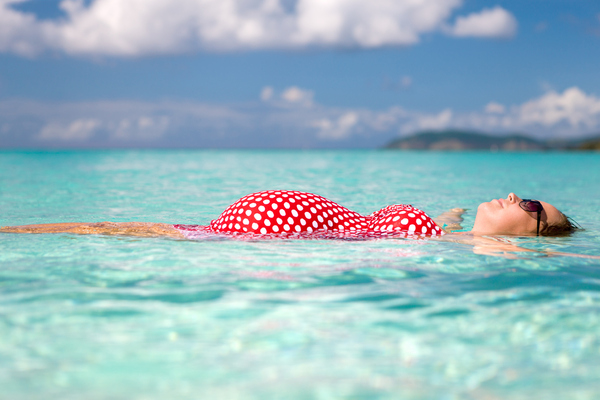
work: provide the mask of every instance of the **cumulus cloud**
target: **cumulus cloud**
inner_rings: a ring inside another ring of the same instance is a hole
[[[477,13],[473,13],[463,17],[458,17],[454,25],[449,30],[449,34],[459,37],[478,37],[501,38],[506,38],[514,36],[517,30],[517,22],[514,16],[510,12],[499,6],[489,9],[485,9]]]
[[[194,0],[173,1],[169,0],[61,0],[59,6],[65,13],[64,18],[40,21],[32,14],[17,10],[12,5],[30,0],[0,0],[0,50],[29,56],[45,51],[58,51],[73,55],[140,56],[158,54],[173,54],[200,51],[228,51],[262,49],[292,49],[310,46],[374,48],[384,46],[406,46],[418,43],[423,34],[441,31],[457,36],[507,37],[515,33],[517,21],[509,12],[500,7],[458,18],[452,30],[445,29],[452,14],[462,6],[463,0]]]
[[[19,147],[60,146],[95,147],[152,146],[156,147],[287,148],[376,147],[399,135],[408,135],[422,130],[465,129],[501,134],[519,132],[543,139],[558,138],[575,138],[600,132],[600,98],[573,86],[561,92],[551,91],[521,104],[506,106],[493,102],[489,103],[479,111],[462,112],[446,109],[436,112],[426,112],[395,106],[382,110],[359,108],[330,107],[313,102],[310,107],[298,106],[293,101],[305,101],[308,95],[311,100],[314,92],[292,86],[276,94],[273,89],[271,101],[242,104],[218,105],[188,101],[143,102],[135,101],[103,101],[83,103],[60,103],[8,100],[0,101],[0,147]],[[283,99],[284,93],[292,102]]]
[[[506,109],[505,106],[496,102],[489,102],[485,107],[485,111],[486,113],[495,114],[500,114],[504,113]]]
[[[260,99],[264,102],[268,103],[273,106],[286,107],[295,107],[299,106],[304,107],[310,107],[313,105],[314,91],[301,88],[297,86],[291,86],[286,88],[279,92],[270,86],[264,86],[260,94]]]
[[[289,103],[301,104],[306,105],[311,105],[313,100],[314,92],[307,90],[294,86],[288,88],[281,94],[281,98],[285,101]]]
[[[331,119],[327,118],[313,121],[311,125],[319,129],[318,135],[320,138],[337,140],[349,136],[353,127],[359,122],[359,115],[355,112],[350,111],[343,114],[336,119]]]
[[[53,140],[66,141],[84,141],[90,139],[101,125],[100,120],[89,118],[80,118],[68,123],[52,122],[48,122],[40,131],[37,137],[43,141]]]

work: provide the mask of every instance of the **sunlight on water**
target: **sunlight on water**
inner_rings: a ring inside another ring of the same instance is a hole
[[[401,239],[358,241],[254,241],[218,240],[194,241],[91,236],[1,234],[0,247],[0,398],[61,399],[245,398],[336,399],[342,398],[487,399],[573,398],[593,400],[600,390],[600,261],[523,252],[516,260],[476,254],[465,244]],[[581,223],[587,229],[567,238],[515,238],[523,247],[600,255],[600,156],[592,154],[525,154],[370,152],[117,152],[0,153],[0,225],[76,221],[141,221],[206,224],[237,198],[254,191],[277,188],[315,192],[365,215],[391,203],[410,203],[434,216],[452,207],[468,208],[465,227],[472,225],[478,203],[515,193],[548,201]]]

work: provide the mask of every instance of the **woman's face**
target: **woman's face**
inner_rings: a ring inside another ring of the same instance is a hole
[[[475,222],[472,232],[480,234],[497,234],[520,235],[535,235],[537,230],[537,212],[528,212],[522,209],[519,204],[523,200],[511,192],[506,199],[498,199],[485,203],[480,204],[476,215]],[[559,211],[553,206],[548,203],[540,201],[544,209],[541,213],[540,220],[540,232],[546,226],[560,223],[562,217]]]

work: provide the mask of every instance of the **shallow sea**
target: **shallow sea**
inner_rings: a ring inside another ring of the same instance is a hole
[[[52,234],[26,235],[0,234],[0,399],[8,399],[522,399],[597,399],[600,394],[600,260],[544,256],[540,253],[520,253],[513,259],[474,254],[469,245],[431,240],[387,239],[360,241],[292,241],[184,240]],[[237,198],[255,191],[278,188],[315,192],[365,215],[393,202],[411,204],[434,216],[452,207],[467,208],[465,228],[472,226],[478,203],[514,193],[551,202],[586,228],[567,238],[510,238],[520,246],[600,256],[600,153],[457,153],[370,151],[115,151],[28,152],[0,151],[0,225],[80,221],[144,221],[206,225]]]

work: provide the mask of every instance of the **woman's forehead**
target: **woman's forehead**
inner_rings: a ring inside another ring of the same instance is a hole
[[[546,212],[546,219],[547,223],[559,223],[561,219],[561,214],[558,210],[557,208],[550,204],[542,201],[539,202],[543,204],[544,210],[545,214]]]

